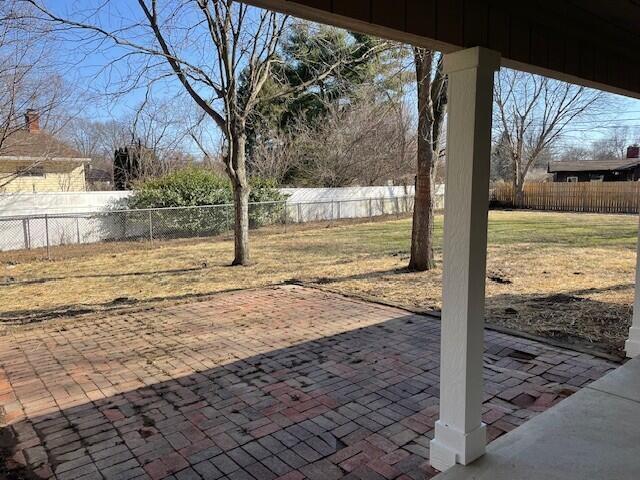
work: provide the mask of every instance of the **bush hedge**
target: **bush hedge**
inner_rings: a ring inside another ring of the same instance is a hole
[[[167,237],[190,235],[210,235],[232,229],[234,216],[233,208],[229,206],[233,203],[232,185],[229,179],[205,168],[188,167],[157,178],[139,182],[134,187],[134,194],[126,201],[129,209],[209,206],[205,208],[185,208],[152,212],[152,220],[157,234]],[[250,205],[249,214],[251,228],[282,221],[284,213],[284,203]],[[280,193],[274,180],[255,178],[250,180],[250,202],[283,202],[286,197]]]

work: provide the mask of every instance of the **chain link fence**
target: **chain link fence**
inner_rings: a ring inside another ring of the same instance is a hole
[[[53,246],[107,242],[142,241],[151,243],[164,240],[217,236],[232,231],[234,224],[234,208],[232,204],[190,207],[175,207],[155,209],[121,210],[81,213],[72,213],[0,217],[0,251],[17,250],[46,249],[48,257]],[[413,196],[372,198],[295,203],[285,201],[249,203],[249,221],[251,230],[262,227],[303,223],[377,217],[388,215],[404,215],[413,212]]]

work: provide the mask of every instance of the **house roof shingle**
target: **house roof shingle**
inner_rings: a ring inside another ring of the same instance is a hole
[[[56,161],[87,161],[87,157],[68,145],[58,140],[51,135],[43,131],[33,132],[29,132],[26,130],[17,130],[9,135],[5,140],[0,151],[0,160],[4,157],[18,157],[35,158]]]
[[[563,172],[599,171],[616,171],[634,168],[640,164],[640,159],[630,158],[624,159],[592,160],[578,161],[580,160],[556,161],[551,161],[548,165],[548,173]]]

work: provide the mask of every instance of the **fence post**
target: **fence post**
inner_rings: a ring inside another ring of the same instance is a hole
[[[340,220],[341,218],[341,201],[338,200],[337,203],[337,220]]]
[[[79,217],[76,216],[76,227],[77,239],[77,243],[80,244],[81,242],[79,224]]]
[[[29,230],[30,226],[29,222],[29,218],[24,218],[22,222],[23,224],[23,234],[25,249],[30,249],[30,232]]]
[[[153,229],[152,216],[152,212],[150,209],[148,213],[149,230],[149,234],[150,242],[151,246],[153,246]]]
[[[368,215],[370,218],[373,217],[372,202],[372,198],[369,198],[368,201]]]
[[[302,210],[301,203],[298,203],[297,206],[297,223],[302,223]]]
[[[287,201],[285,198],[284,205],[284,233],[288,232],[287,231],[287,226],[288,208]]]
[[[48,214],[44,214],[45,222],[45,227],[46,243],[46,247],[47,259],[50,259],[50,246],[49,231],[48,218]]]

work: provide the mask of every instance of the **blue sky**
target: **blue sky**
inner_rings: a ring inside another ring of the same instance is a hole
[[[116,60],[132,50],[128,48],[119,46],[109,39],[102,42],[88,39],[86,33],[79,31],[67,31],[59,34],[58,43],[60,60],[66,67],[66,74],[73,83],[79,85],[81,89],[91,96],[94,102],[90,102],[85,111],[87,115],[100,120],[110,120],[133,110],[145,99],[145,82],[128,93],[122,93],[114,97],[110,95],[119,90],[118,81],[127,74],[129,59]],[[143,19],[140,9],[136,0],[108,0],[104,1],[88,0],[50,0],[46,3],[52,11],[61,16],[97,25],[108,31],[115,31],[129,24],[134,19]],[[154,93],[160,98],[173,96],[183,91],[172,77],[155,88]],[[98,15],[94,13],[99,5]]]
[[[83,41],[75,34],[66,34],[59,44],[59,55],[67,66],[66,75],[73,81],[82,84],[93,98],[92,102],[83,110],[82,114],[95,119],[107,120],[128,114],[136,108],[145,97],[145,82],[138,88],[120,96],[110,96],[106,93],[114,88],[127,70],[127,60],[111,63],[115,59],[124,54],[127,50],[107,42],[99,46],[95,43]],[[630,141],[640,141],[640,101],[615,95],[608,95],[611,107],[594,119],[576,121],[569,132],[564,135],[560,145],[585,144],[607,137],[620,127],[627,127],[629,131]],[[78,1],[51,0],[47,3],[54,12],[78,19],[82,18],[98,24],[108,30],[120,29],[133,18],[140,18],[141,14],[137,2],[130,0],[115,0],[105,1],[88,0]],[[153,90],[154,97],[158,101],[174,97],[183,91],[174,78],[158,83]],[[189,55],[200,55],[195,41],[190,47]],[[415,92],[409,91],[407,100],[411,103],[415,101]],[[93,10],[99,5],[103,6],[96,16]]]

